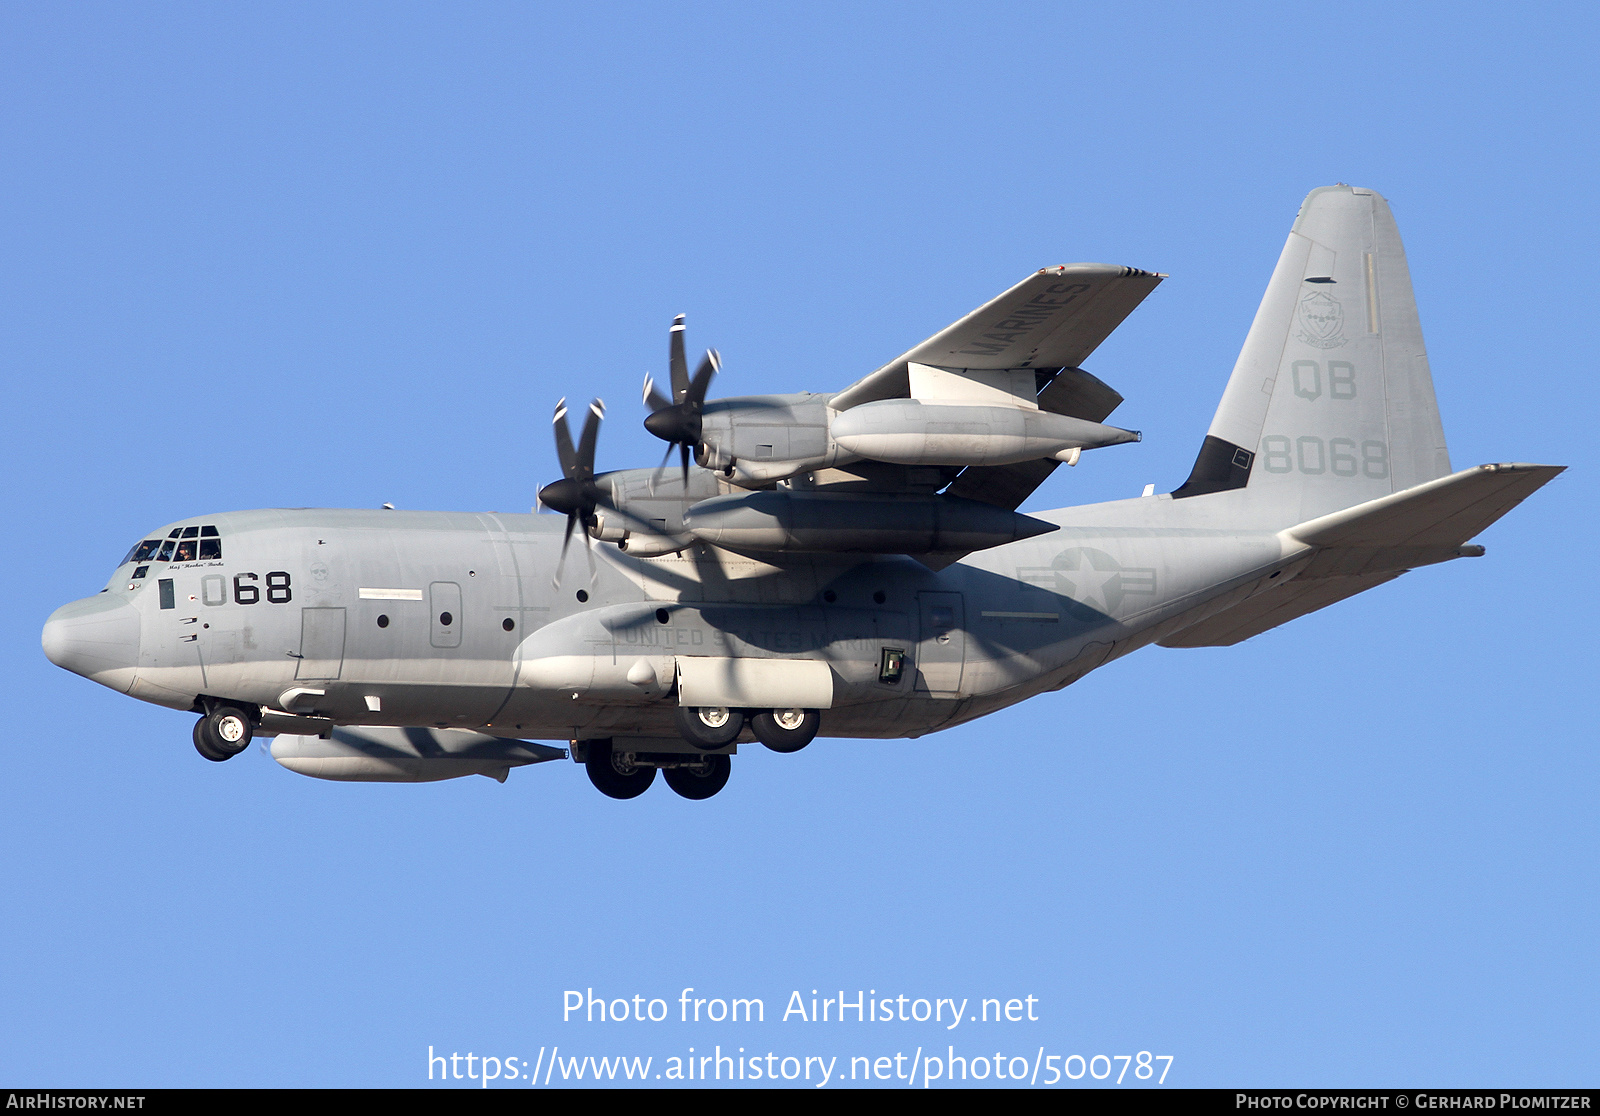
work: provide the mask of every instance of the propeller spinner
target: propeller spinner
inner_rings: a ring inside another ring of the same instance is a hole
[[[708,350],[691,379],[688,373],[685,354],[684,315],[679,314],[670,329],[669,355],[672,395],[670,399],[662,395],[648,373],[644,382],[643,399],[652,412],[644,421],[645,428],[655,436],[669,443],[668,457],[673,444],[679,446],[683,479],[687,483],[689,457],[702,438],[702,417],[705,398],[712,378],[720,366],[720,359],[715,350]]]

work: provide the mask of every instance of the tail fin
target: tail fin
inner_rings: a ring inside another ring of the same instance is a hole
[[[1386,201],[1373,191],[1341,185],[1316,189],[1304,200],[1189,479],[1172,494],[1176,499],[1247,487],[1249,501],[1287,523],[1297,523],[1415,486],[1451,472],[1402,243]]]

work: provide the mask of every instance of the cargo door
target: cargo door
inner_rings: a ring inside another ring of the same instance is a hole
[[[920,636],[916,665],[916,690],[934,697],[955,697],[959,695],[963,671],[966,636],[964,628],[963,594],[951,592],[924,592],[918,594],[920,613]]]

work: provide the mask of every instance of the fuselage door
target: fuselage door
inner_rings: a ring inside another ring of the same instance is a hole
[[[430,611],[430,641],[432,646],[438,648],[455,648],[461,645],[462,615],[462,592],[458,582],[432,582],[429,589]]]
[[[334,680],[339,678],[342,670],[346,629],[346,610],[342,608],[317,608],[302,608],[302,638],[300,655],[295,676],[297,680]]]
[[[959,592],[924,592],[918,594],[920,610],[920,637],[916,665],[916,690],[937,697],[954,697],[959,695],[964,663],[965,639],[963,598]]]

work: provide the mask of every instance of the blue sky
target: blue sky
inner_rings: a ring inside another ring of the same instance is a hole
[[[806,5],[11,5],[0,10],[0,368],[9,408],[1,665],[12,689],[3,735],[0,1080],[21,1085],[420,1085],[428,1049],[533,1060],[538,1051],[664,1058],[714,1048],[848,1059],[955,1045],[957,1054],[1171,1054],[1170,1085],[1594,1085],[1600,936],[1594,638],[1595,15],[1584,5]],[[656,463],[635,394],[644,371],[663,372],[666,325],[686,311],[690,345],[722,350],[721,393],[840,388],[1041,266],[1091,259],[1171,273],[1088,365],[1128,398],[1114,419],[1146,436],[1058,473],[1028,507],[1052,507],[1172,489],[1187,472],[1301,197],[1338,180],[1387,196],[1405,238],[1453,462],[1543,461],[1573,468],[1482,536],[1488,557],[1426,570],[1229,650],[1143,650],[1058,693],[920,742],[821,741],[796,756],[750,753],[717,800],[603,800],[573,764],[425,786],[338,785],[293,776],[256,750],[221,766],[194,755],[187,716],[135,703],[49,665],[37,637],[51,608],[98,589],[129,544],[154,525],[205,512],[268,505],[524,510],[556,471],[547,418],[557,396],[607,398],[601,468]],[[1040,1019],[946,1032],[928,1024],[809,1025],[777,1019],[793,990],[1039,1000]],[[763,1025],[562,1023],[565,989],[676,1001],[689,985],[701,996],[761,996]]]

